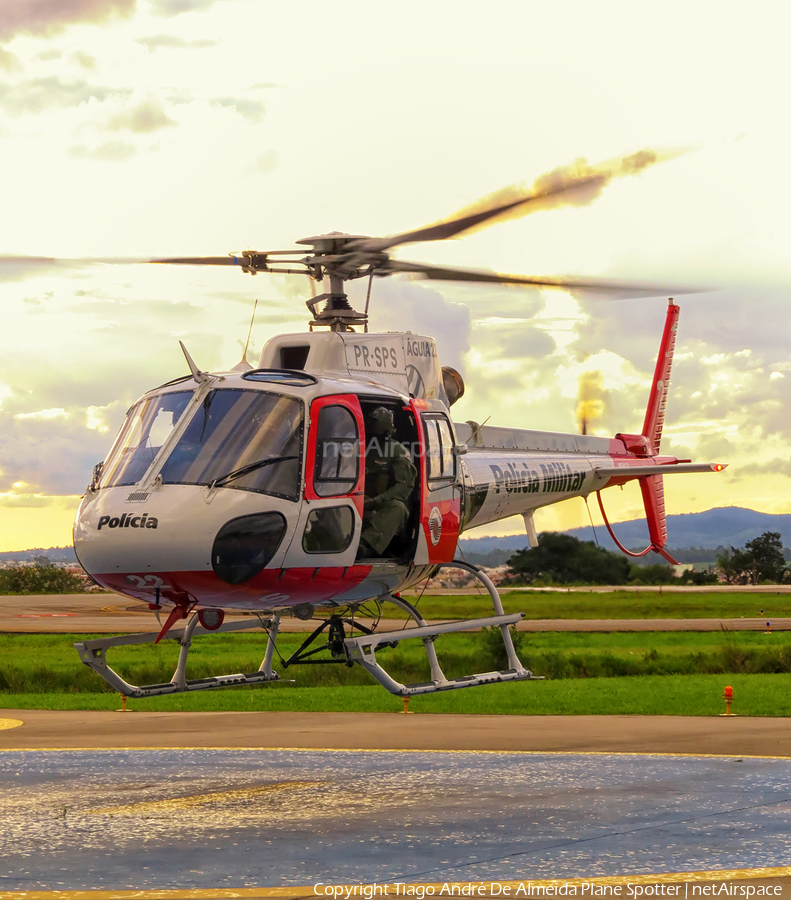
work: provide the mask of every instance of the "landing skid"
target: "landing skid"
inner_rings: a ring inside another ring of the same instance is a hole
[[[140,686],[130,684],[109,666],[106,659],[106,652],[114,647],[156,642],[157,633],[145,633],[85,641],[74,644],[83,662],[99,675],[117,691],[126,696],[136,698],[151,697],[174,693],[213,689],[245,684],[252,685],[279,680],[279,674],[272,669],[272,660],[280,618],[227,623],[211,632],[198,625],[198,616],[194,613],[184,630],[170,632],[168,636],[177,639],[180,647],[178,664],[170,683]],[[265,655],[258,672],[245,674],[240,673],[190,680],[186,679],[186,665],[192,638],[196,634],[202,634],[239,631],[263,626],[269,630]]]
[[[542,680],[542,676],[535,676],[523,666],[516,653],[509,627],[524,618],[524,613],[505,615],[497,589],[485,573],[474,566],[460,561],[440,565],[441,568],[460,568],[472,573],[487,589],[492,600],[496,616],[429,625],[422,617],[416,608],[399,596],[391,596],[386,599],[404,609],[417,623],[417,627],[347,638],[344,642],[349,659],[360,664],[388,691],[398,696],[405,697],[477,686],[485,684],[523,680]],[[446,678],[439,663],[433,641],[441,634],[480,629],[499,625],[507,655],[509,667],[504,670],[470,675],[455,679]],[[420,638],[424,645],[430,668],[431,681],[405,685],[394,679],[376,660],[377,647],[392,646],[392,642],[410,638]]]
[[[340,664],[351,666],[357,662],[377,681],[391,693],[404,697],[507,681],[538,680],[518,659],[509,628],[524,617],[523,613],[505,615],[496,587],[482,571],[466,563],[455,561],[441,567],[464,569],[472,573],[487,589],[494,605],[495,616],[435,624],[428,624],[415,607],[399,596],[384,595],[375,602],[389,601],[408,613],[415,622],[415,627],[378,633],[349,617],[337,613],[322,621],[289,658],[280,657],[283,668],[301,664]],[[184,630],[167,632],[180,646],[178,663],[171,682],[144,686],[130,684],[108,665],[106,655],[111,648],[156,642],[157,633],[135,634],[74,643],[83,662],[101,677],[115,690],[128,697],[141,698],[242,685],[252,685],[279,681],[280,677],[272,667],[281,616],[275,613],[270,619],[254,618],[248,621],[226,623],[211,632],[198,624],[198,615],[194,612]],[[264,658],[257,672],[222,675],[189,680],[186,676],[187,660],[193,637],[201,634],[239,631],[262,627],[268,632]],[[492,627],[500,627],[508,662],[507,669],[447,679],[439,663],[434,641],[442,634]],[[375,651],[396,646],[398,642],[414,638],[422,639],[430,669],[430,681],[412,684],[402,684],[392,677],[378,662]],[[331,658],[319,659],[316,655],[327,650]],[[358,636],[346,636],[347,629],[363,633]],[[361,603],[351,608],[357,612]]]

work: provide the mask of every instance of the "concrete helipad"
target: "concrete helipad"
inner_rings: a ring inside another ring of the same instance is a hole
[[[259,888],[269,886],[414,882],[480,882],[782,867],[791,859],[791,762],[781,759],[529,753],[163,749],[0,751],[0,858],[0,891],[40,891]]]

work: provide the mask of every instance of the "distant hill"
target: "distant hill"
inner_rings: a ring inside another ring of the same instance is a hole
[[[784,546],[791,546],[791,514],[773,515],[737,507],[722,507],[703,512],[668,516],[668,546],[674,548],[704,548],[712,550],[721,547],[739,546],[768,530],[781,533]],[[527,540],[524,534],[499,537],[462,538],[459,545],[468,557],[490,556],[495,551],[513,551],[527,547]],[[641,549],[648,545],[648,532],[644,518],[615,524],[613,528],[620,541],[629,549]],[[612,551],[617,549],[604,526],[596,526],[596,536],[600,545]],[[595,541],[593,530],[590,526],[565,532],[583,541]],[[481,559],[479,564],[488,564]]]
[[[0,562],[27,561],[31,561],[38,556],[45,556],[52,562],[76,562],[76,556],[72,546],[62,547],[38,548],[24,550],[8,551],[0,552]]]

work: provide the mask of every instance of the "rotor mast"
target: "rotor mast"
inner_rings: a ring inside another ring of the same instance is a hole
[[[313,296],[306,304],[312,316],[309,326],[312,331],[314,327],[329,327],[331,331],[345,332],[360,326],[367,330],[368,315],[354,310],[345,291],[345,281],[372,272],[371,264],[366,268],[354,254],[348,252],[348,244],[353,241],[362,240],[361,236],[334,232],[324,235],[302,239],[296,243],[311,245],[314,250],[313,255],[303,260],[309,275],[315,281],[323,281],[325,275],[329,281],[329,291]],[[317,307],[322,301],[326,304],[317,312]]]

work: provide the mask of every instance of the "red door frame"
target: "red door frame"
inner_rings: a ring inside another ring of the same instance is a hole
[[[418,469],[421,481],[420,490],[420,525],[427,544],[429,563],[451,562],[454,558],[459,536],[461,499],[456,486],[458,481],[458,460],[455,459],[456,479],[445,487],[429,491],[427,456],[427,445],[422,414],[435,415],[443,415],[448,422],[452,434],[453,428],[447,415],[442,410],[432,411],[423,400],[412,400],[410,404],[416,421],[420,451],[420,457]],[[437,508],[441,519],[441,530],[436,545],[433,540],[429,521],[434,508]]]
[[[310,420],[308,432],[304,496],[306,500],[327,500],[343,498],[351,499],[362,518],[364,497],[363,498],[365,470],[362,449],[365,445],[365,433],[363,416],[359,400],[356,394],[343,394],[324,396],[314,399],[310,407]],[[352,490],[344,494],[321,497],[315,492],[314,481],[316,457],[318,420],[321,410],[331,406],[341,406],[352,414],[358,429],[358,478]]]

